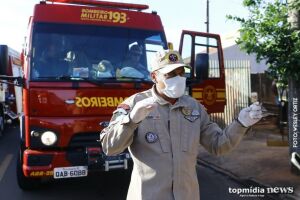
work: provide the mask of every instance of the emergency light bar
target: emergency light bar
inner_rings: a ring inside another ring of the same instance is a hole
[[[140,10],[144,10],[149,8],[149,6],[148,5],[140,4],[123,3],[119,2],[112,2],[93,0],[46,0],[44,1],[55,3],[65,3],[72,4],[89,5],[100,6],[107,7],[120,8],[125,9]]]

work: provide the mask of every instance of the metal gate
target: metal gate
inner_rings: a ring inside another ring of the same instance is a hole
[[[231,123],[237,116],[241,109],[249,105],[249,100],[251,91],[250,76],[250,60],[225,60],[225,70],[226,92],[226,105],[223,113],[214,113],[210,115],[211,120],[219,124],[219,126],[223,128]]]

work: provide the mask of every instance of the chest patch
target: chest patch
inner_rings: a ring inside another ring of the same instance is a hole
[[[151,132],[147,132],[145,136],[146,141],[149,143],[155,143],[158,139],[158,135],[155,133]]]
[[[183,110],[185,109],[182,109],[182,113],[184,114],[184,118],[191,122],[193,122],[197,120],[200,116],[200,114],[198,110],[191,110],[188,112],[184,112]]]

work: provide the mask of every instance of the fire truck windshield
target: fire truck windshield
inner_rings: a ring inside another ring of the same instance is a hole
[[[31,69],[30,80],[35,81],[84,80],[99,81],[131,81],[140,80],[150,81],[149,71],[151,67],[150,64],[155,52],[167,48],[165,36],[163,32],[147,30],[133,29],[121,27],[112,27],[68,24],[36,23],[33,29],[31,53]]]

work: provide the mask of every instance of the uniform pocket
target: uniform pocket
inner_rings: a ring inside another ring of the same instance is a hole
[[[170,148],[167,145],[168,142],[166,136],[165,138],[165,134],[167,134],[164,129],[164,124],[160,118],[161,117],[157,116],[149,115],[146,119],[142,121],[138,128],[136,139],[136,145],[141,146],[143,146],[143,151],[153,153],[159,153],[157,154],[170,152]]]
[[[193,118],[189,118],[183,115],[182,114],[181,125],[181,147],[182,151],[192,153],[197,153],[200,139],[200,121],[199,116],[197,119]]]
[[[165,124],[163,120],[161,120],[156,122],[155,123],[155,127],[159,135],[160,144],[163,152],[166,153],[171,152],[171,147],[169,133],[167,122]]]

